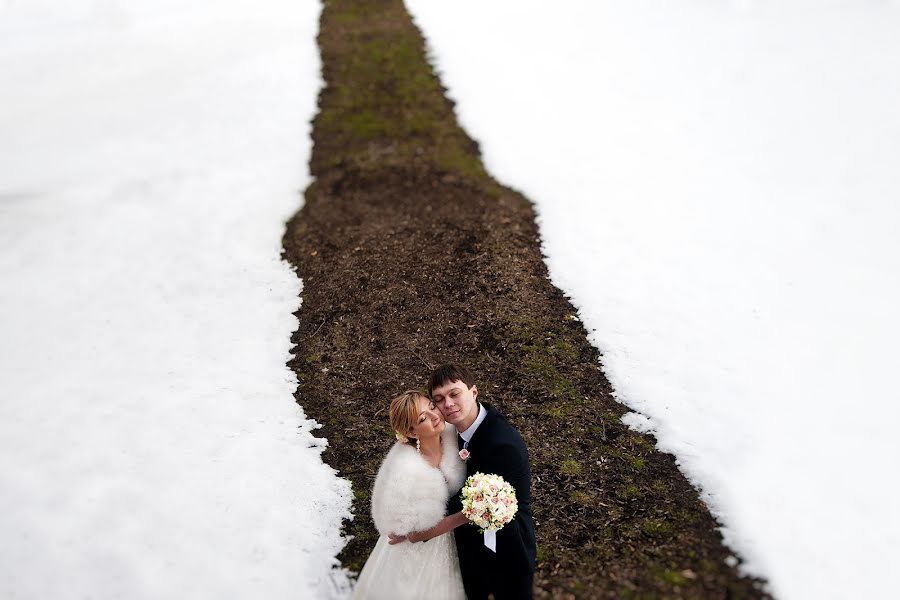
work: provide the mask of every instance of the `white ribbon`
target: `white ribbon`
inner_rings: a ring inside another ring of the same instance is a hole
[[[483,535],[484,535],[484,545],[493,552],[496,553],[496,530],[486,530]]]
[[[484,545],[493,552],[496,553],[496,530],[486,530],[483,535],[484,537]],[[466,440],[460,435],[463,440],[463,450],[467,450],[469,443],[470,442]]]

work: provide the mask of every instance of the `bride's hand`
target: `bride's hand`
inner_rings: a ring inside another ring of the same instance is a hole
[[[408,536],[391,533],[390,532],[389,536],[389,545],[395,545],[401,543],[408,540],[411,541],[411,534],[408,538]]]

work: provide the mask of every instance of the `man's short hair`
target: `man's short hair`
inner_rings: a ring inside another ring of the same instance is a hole
[[[473,375],[466,367],[455,364],[443,364],[435,369],[432,373],[429,379],[427,389],[429,396],[431,395],[434,388],[450,382],[461,381],[470,388],[476,383]]]

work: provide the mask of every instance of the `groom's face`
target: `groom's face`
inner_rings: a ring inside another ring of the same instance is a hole
[[[463,430],[474,421],[478,414],[477,396],[478,390],[474,385],[470,388],[462,381],[443,382],[432,389],[432,399],[447,422],[458,427],[463,426]]]

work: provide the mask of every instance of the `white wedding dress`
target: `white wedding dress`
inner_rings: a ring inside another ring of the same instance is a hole
[[[461,488],[465,478],[465,465],[458,455],[455,428],[447,424],[442,435],[443,456],[439,468],[434,468],[409,445],[397,443],[391,449],[380,467],[372,492],[372,517],[381,536],[361,572],[353,593],[353,599],[378,600],[384,599],[399,600],[465,600],[465,594],[462,582],[453,532],[419,543],[404,542],[393,546],[388,543],[388,533],[406,534],[412,531],[423,531],[436,525],[445,515],[447,499]]]

